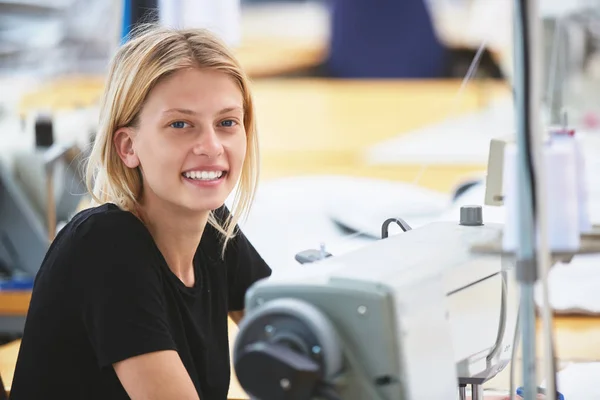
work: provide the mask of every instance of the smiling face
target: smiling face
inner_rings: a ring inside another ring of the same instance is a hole
[[[115,133],[115,143],[120,156],[128,168],[140,168],[143,178],[142,203],[152,203],[193,212],[204,212],[221,207],[236,185],[241,173],[247,146],[244,124],[244,101],[239,85],[229,75],[216,70],[189,68],[176,72],[159,82],[150,92],[134,127],[122,128]]]

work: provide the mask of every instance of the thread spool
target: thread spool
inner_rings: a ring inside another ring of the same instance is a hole
[[[579,228],[581,233],[589,233],[592,229],[592,225],[589,213],[589,203],[585,160],[582,146],[580,138],[574,130],[563,128],[550,130],[550,137],[551,143],[569,146],[570,150],[574,153],[576,171],[576,175],[578,203],[578,218]]]
[[[579,205],[577,189],[577,172],[575,154],[568,144],[552,142],[543,146],[543,160],[546,173],[546,189],[545,198],[546,208],[544,216],[547,222],[547,237],[550,250],[554,252],[576,252],[580,246],[579,211]],[[513,145],[507,145],[505,149],[504,168],[503,172],[506,214],[506,222],[503,237],[503,250],[513,252],[517,249],[519,234],[517,192],[517,148]]]
[[[547,195],[546,202],[547,206],[546,215],[548,223],[548,240],[551,251],[576,251],[580,248],[579,204],[577,170],[576,158],[572,146],[556,143],[552,143],[544,148],[544,159],[547,177]]]

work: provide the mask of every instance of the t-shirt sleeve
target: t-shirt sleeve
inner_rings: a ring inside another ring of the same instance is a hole
[[[227,245],[224,260],[227,268],[228,296],[229,311],[242,311],[245,307],[245,295],[250,286],[259,280],[270,276],[272,272],[270,268],[239,227],[237,228],[236,235]],[[223,206],[219,211],[218,217],[223,218],[230,212]]]
[[[232,243],[228,245],[225,255],[225,260],[227,265],[228,275],[229,311],[240,311],[244,309],[245,295],[250,286],[259,280],[270,276],[272,271],[242,231],[238,230],[237,235],[232,239]]]
[[[177,350],[170,333],[162,288],[160,271],[154,262],[150,235],[140,221],[131,214],[120,212],[95,221],[87,221],[85,226],[80,228],[80,244],[77,251],[78,255],[75,276],[79,281],[81,297],[81,311],[84,325],[96,355],[100,367],[105,367],[117,362],[139,355],[162,350]]]

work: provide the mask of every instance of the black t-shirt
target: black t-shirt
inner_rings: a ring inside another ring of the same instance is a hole
[[[224,261],[221,257],[221,235],[208,223],[194,260],[195,274],[195,287],[187,287],[172,273],[146,227],[133,214],[121,210],[111,203],[79,212],[62,230],[50,247],[36,278],[11,391],[11,399],[124,399],[128,398],[111,364],[138,355],[159,350],[177,350],[202,400],[226,400],[230,380],[227,312],[243,310],[246,289],[255,282],[270,275],[271,271],[241,231],[229,242]],[[215,213],[223,219],[228,211],[224,206]]]

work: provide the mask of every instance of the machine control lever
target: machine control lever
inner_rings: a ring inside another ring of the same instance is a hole
[[[382,225],[382,231],[381,238],[383,239],[388,238],[389,234],[389,225],[393,222],[397,223],[403,231],[404,232],[405,232],[412,229],[410,225],[404,220],[402,218],[396,217],[386,219]]]
[[[319,364],[308,357],[298,353],[284,345],[259,342],[245,347],[240,353],[236,361],[236,369],[239,375],[240,382],[246,390],[258,399],[289,400],[309,400],[313,398],[319,384],[322,373]],[[265,371],[269,371],[269,377],[265,377]]]

